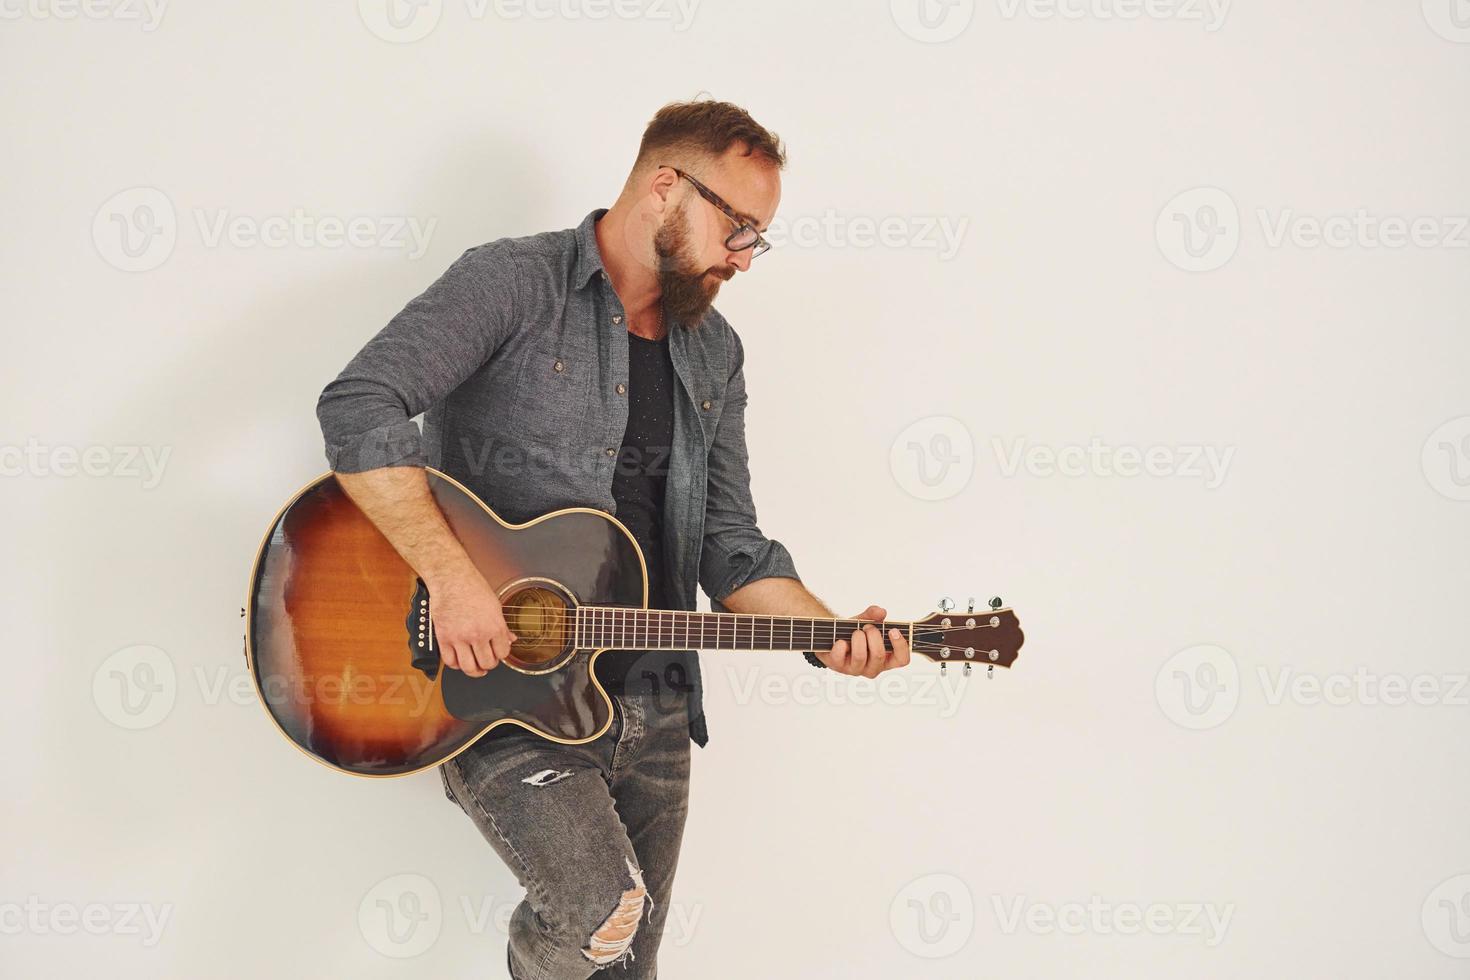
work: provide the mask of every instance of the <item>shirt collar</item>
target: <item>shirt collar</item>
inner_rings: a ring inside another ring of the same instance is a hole
[[[596,274],[605,270],[595,232],[595,223],[608,212],[606,208],[595,209],[587,215],[576,229],[577,255],[574,273],[574,285],[580,289]]]
[[[605,274],[605,268],[597,241],[595,229],[596,222],[607,213],[608,208],[598,208],[590,212],[582,221],[576,230],[577,253],[574,271],[573,286],[578,289],[584,288],[594,275],[601,273]],[[667,324],[670,336],[675,333],[675,328],[681,326],[677,321],[670,319]]]

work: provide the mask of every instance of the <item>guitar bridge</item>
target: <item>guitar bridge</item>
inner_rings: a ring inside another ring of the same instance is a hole
[[[416,579],[416,587],[410,603],[410,609],[406,622],[407,634],[412,667],[420,671],[431,681],[435,679],[440,665],[440,656],[434,637],[432,618],[430,614],[429,594],[423,579]]]

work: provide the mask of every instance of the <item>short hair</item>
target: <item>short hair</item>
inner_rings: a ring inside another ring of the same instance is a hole
[[[731,103],[706,99],[697,99],[693,101],[669,103],[660,108],[644,131],[634,169],[650,164],[660,164],[653,156],[670,152],[704,154],[714,157],[722,155],[736,144],[744,144],[744,156],[756,154],[766,157],[778,170],[785,167],[785,150],[778,136],[756,122],[746,110]]]

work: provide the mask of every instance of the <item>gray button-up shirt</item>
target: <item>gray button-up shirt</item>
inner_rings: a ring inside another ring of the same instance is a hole
[[[385,466],[434,466],[468,486],[505,520],[519,524],[552,510],[582,505],[614,513],[613,474],[627,421],[628,346],[626,312],[607,278],[593,227],[607,209],[597,209],[576,228],[492,242],[469,249],[374,336],[323,391],[316,406],[330,468],[338,472],[358,472]],[[721,600],[748,582],[768,577],[799,578],[787,548],[760,532],[751,495],[743,416],[747,402],[741,340],[724,318],[712,308],[694,329],[669,323],[669,350],[675,373],[674,433],[663,514],[669,598],[680,609],[696,610],[696,584],[722,612]],[[697,654],[691,653],[690,735],[700,747],[707,743]],[[412,418],[425,412],[422,435]]]

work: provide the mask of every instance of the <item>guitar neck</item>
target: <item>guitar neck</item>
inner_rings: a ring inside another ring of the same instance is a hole
[[[585,649],[801,651],[829,650],[838,639],[850,639],[852,632],[870,624],[880,626],[886,649],[892,646],[886,630],[897,627],[912,642],[913,623],[888,620],[880,624],[871,620],[663,610],[607,606],[578,606],[575,614],[576,646]]]

